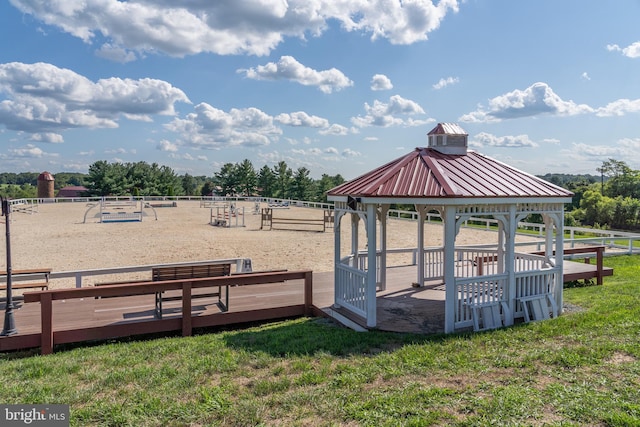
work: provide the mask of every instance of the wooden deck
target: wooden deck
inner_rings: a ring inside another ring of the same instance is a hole
[[[101,287],[80,288],[87,294],[79,298],[65,299],[63,293],[51,302],[52,322],[50,333],[42,334],[44,323],[41,316],[43,303],[17,301],[14,316],[18,334],[8,337],[0,337],[0,351],[40,347],[44,350],[50,343],[51,351],[55,344],[97,340],[159,332],[182,331],[183,335],[191,335],[191,328],[220,326],[306,315],[320,316],[330,312],[333,301],[333,272],[312,273],[312,290],[309,296],[304,294],[307,289],[305,279],[299,278],[282,282],[231,286],[229,290],[229,311],[223,312],[217,304],[217,298],[201,298],[188,301],[190,306],[184,306],[183,301],[165,302],[163,319],[159,320],[154,317],[155,300],[153,292],[147,290],[145,294],[97,299],[92,295],[101,293]],[[378,293],[377,304],[378,329],[387,331],[425,333],[443,333],[445,292],[442,283],[432,283],[420,288],[411,287],[416,277],[416,266],[390,267],[387,272],[387,290]],[[565,281],[572,280],[578,275],[593,274],[596,265],[565,261]],[[191,286],[200,279],[190,281],[189,292],[206,292],[206,287],[191,290]],[[190,310],[192,315],[182,318],[183,310]],[[175,288],[165,292],[180,295],[180,291]],[[4,315],[5,305],[3,301],[0,305],[0,315]],[[69,295],[77,293],[78,289],[69,289]],[[607,269],[605,275],[613,274],[612,269]]]

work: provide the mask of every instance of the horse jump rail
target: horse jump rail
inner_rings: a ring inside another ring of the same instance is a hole
[[[260,229],[265,229],[269,226],[268,230],[310,231],[325,232],[327,228],[332,229],[334,222],[334,214],[333,210],[327,209],[324,210],[322,219],[304,218],[280,217],[275,217],[272,208],[263,208],[261,216],[261,225]]]

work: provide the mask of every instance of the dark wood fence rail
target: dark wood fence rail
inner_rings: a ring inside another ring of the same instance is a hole
[[[271,272],[233,275],[221,277],[124,284],[96,287],[58,289],[24,293],[24,303],[41,302],[41,332],[39,342],[42,354],[49,354],[53,352],[54,344],[58,344],[180,330],[183,336],[191,336],[193,327],[208,327],[297,316],[311,316],[317,314],[317,310],[313,305],[312,271],[293,271],[289,272]],[[104,325],[96,327],[53,331],[53,301],[101,297],[119,297],[152,294],[173,290],[182,290],[182,316],[177,318]],[[193,316],[191,310],[192,291],[196,289],[217,286],[245,286],[266,284],[303,279],[304,291],[304,300],[302,304],[235,312],[230,312]]]

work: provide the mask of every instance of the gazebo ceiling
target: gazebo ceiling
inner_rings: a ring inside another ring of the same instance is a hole
[[[328,192],[328,196],[375,197],[396,198],[492,198],[571,197],[574,193],[474,151],[469,151],[464,155],[444,154],[432,148],[416,148],[413,152],[375,169],[355,179],[334,188]]]

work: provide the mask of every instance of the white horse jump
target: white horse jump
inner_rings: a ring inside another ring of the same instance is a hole
[[[210,214],[210,225],[229,228],[232,227],[245,227],[244,216],[244,207],[238,208],[233,204],[229,205],[225,204],[224,206],[219,206],[211,207]]]

